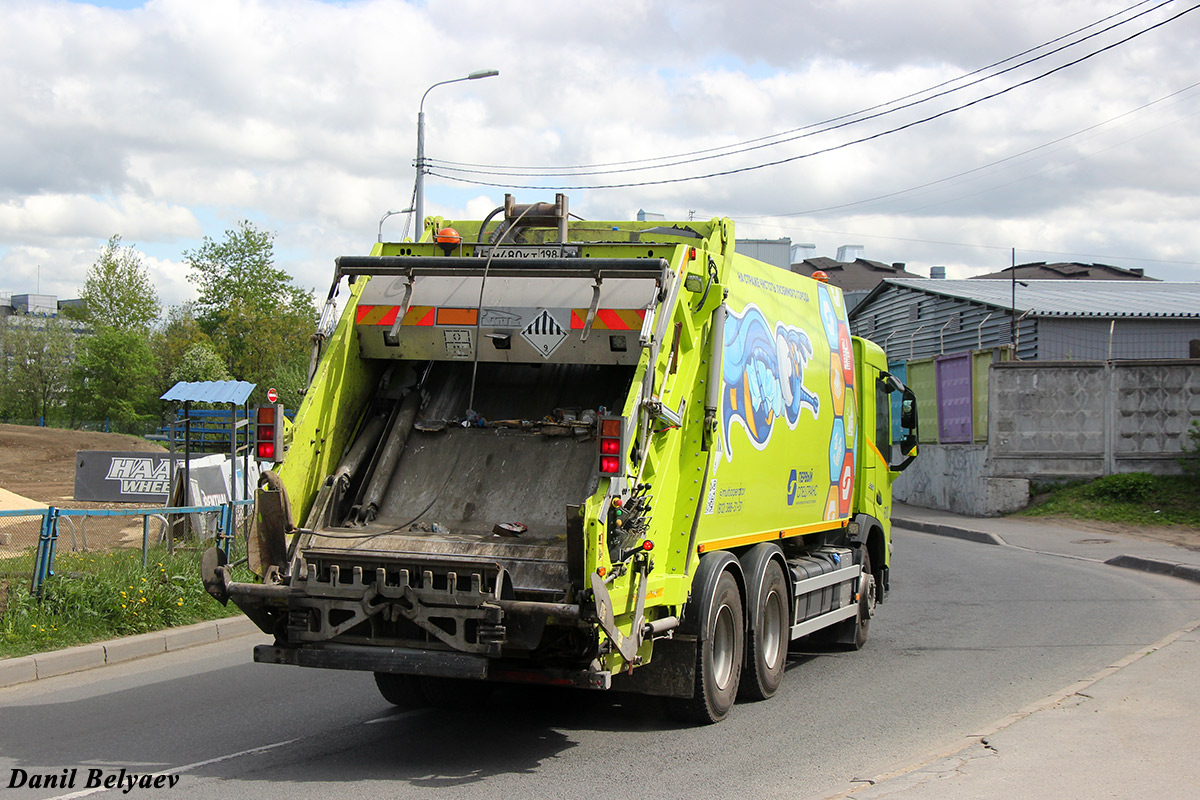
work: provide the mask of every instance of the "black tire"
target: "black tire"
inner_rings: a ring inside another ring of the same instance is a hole
[[[870,620],[874,612],[876,585],[869,552],[865,544],[862,548],[862,565],[863,574],[860,584],[857,616],[843,623],[845,627],[838,641],[846,650],[856,651],[862,649],[868,639]]]
[[[726,569],[715,582],[712,594],[707,600],[709,610],[704,639],[698,643],[694,692],[692,698],[671,698],[667,708],[676,719],[702,724],[711,724],[723,720],[732,708],[737,697],[744,656],[744,636],[745,626],[741,593],[736,578]]]
[[[484,681],[480,680],[426,676],[420,676],[420,687],[429,705],[438,708],[450,710],[471,710],[479,708],[487,702],[492,690],[492,685]]]
[[[385,700],[394,705],[404,708],[419,708],[429,705],[427,701],[416,676],[382,672],[375,672],[374,676],[377,687]]]
[[[754,624],[748,628],[746,665],[749,672],[742,676],[739,692],[741,699],[764,700],[774,695],[783,678],[790,636],[789,621],[789,597],[783,571],[775,559],[765,561],[761,574],[751,579],[760,581],[757,608],[750,610]]]

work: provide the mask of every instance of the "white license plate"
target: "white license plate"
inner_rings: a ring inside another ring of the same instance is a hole
[[[557,245],[541,246],[525,245],[503,246],[484,246],[476,249],[477,256],[484,258],[492,257],[494,259],[542,259],[573,258],[579,255],[578,247]]]

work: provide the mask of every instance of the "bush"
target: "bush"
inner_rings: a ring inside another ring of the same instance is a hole
[[[1087,491],[1088,495],[1092,498],[1123,502],[1140,502],[1146,500],[1153,494],[1156,484],[1155,477],[1147,473],[1136,473],[1115,474],[1102,477],[1092,482]]]
[[[1200,481],[1200,420],[1194,420],[1186,434],[1187,438],[1191,442],[1185,441],[1182,445],[1182,455],[1179,460],[1185,472]]]

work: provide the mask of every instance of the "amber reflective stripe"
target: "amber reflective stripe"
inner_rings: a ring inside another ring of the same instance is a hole
[[[478,308],[438,308],[436,311],[436,325],[473,325],[477,324],[478,318]]]
[[[713,550],[727,549],[767,541],[775,540],[837,528],[844,528],[849,522],[849,518],[838,520],[831,520],[802,526],[718,539],[698,545],[698,552],[703,553]]]
[[[374,306],[359,306],[356,310],[356,324],[368,326],[392,326],[399,312],[399,306],[386,306],[382,305]],[[431,306],[414,306],[409,308],[405,316],[402,324],[408,326],[433,326],[436,309]]]
[[[598,330],[630,330],[641,329],[645,314],[645,309],[598,309],[592,328]],[[588,312],[587,308],[577,308],[571,310],[571,328],[575,330],[583,329]]]
[[[879,459],[880,462],[884,464],[888,464],[888,459],[880,452],[875,443],[871,439],[866,439],[866,443]]]
[[[358,306],[356,310],[356,324],[363,325],[392,325],[399,310],[398,306],[377,305],[373,306]]]
[[[431,306],[415,306],[410,307],[403,320],[403,325],[408,326],[432,326],[434,323],[436,308]]]

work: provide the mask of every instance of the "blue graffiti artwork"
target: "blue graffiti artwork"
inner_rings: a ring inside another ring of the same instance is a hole
[[[752,304],[744,309],[741,315],[731,312],[727,318],[724,333],[723,378],[725,392],[722,405],[723,428],[726,456],[732,457],[730,433],[735,420],[742,425],[751,441],[759,449],[765,447],[777,418],[783,417],[790,428],[796,426],[803,408],[808,408],[815,419],[819,413],[820,399],[803,385],[805,371],[814,352],[809,336],[799,328],[777,324],[773,333],[760,310]]]

